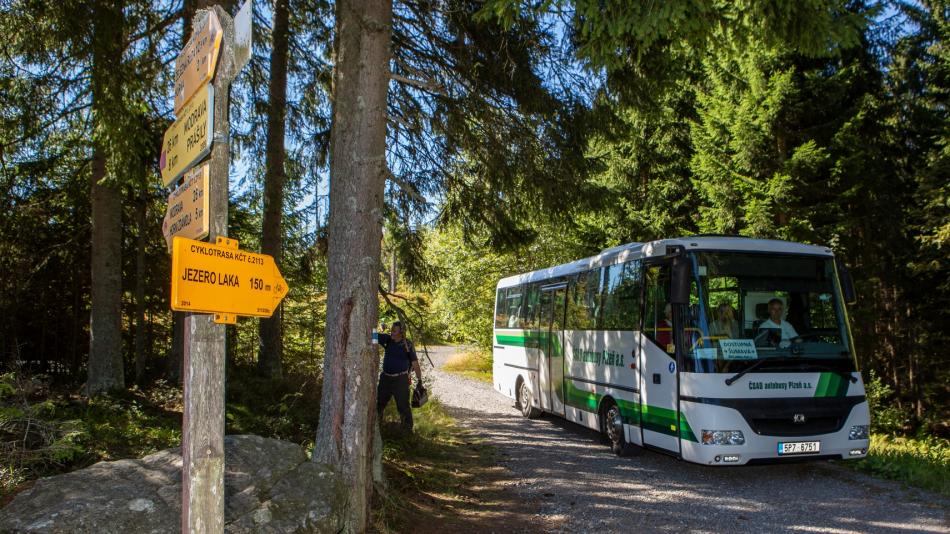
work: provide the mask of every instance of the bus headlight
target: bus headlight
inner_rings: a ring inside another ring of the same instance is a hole
[[[868,425],[855,425],[850,428],[849,434],[849,440],[868,439],[869,435],[868,431],[869,427]]]
[[[702,441],[704,445],[743,445],[745,441],[742,431],[738,430],[704,430],[702,432]]]

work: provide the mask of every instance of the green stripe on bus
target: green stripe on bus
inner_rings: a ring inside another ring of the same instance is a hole
[[[696,436],[683,413],[668,409],[654,406],[644,406],[642,410],[640,403],[619,399],[614,399],[620,409],[625,424],[635,425],[642,424],[643,428],[668,435],[677,436],[684,440],[698,442]],[[572,407],[588,411],[596,414],[603,396],[591,391],[586,391],[576,387],[573,380],[567,379],[565,404]]]
[[[644,428],[668,435],[677,436],[684,440],[698,442],[696,437],[683,414],[669,409],[645,405],[641,411],[641,404],[621,399],[615,399],[625,424],[640,425]],[[597,414],[603,395],[577,388],[572,379],[565,379],[565,396],[564,401],[566,405]],[[496,340],[499,345],[538,347],[546,345],[549,333],[523,330],[496,334]],[[564,357],[560,341],[560,336],[553,336],[555,357]]]
[[[818,383],[815,390],[815,397],[844,397],[847,393],[849,383],[848,379],[836,373],[831,373],[823,372],[820,376]]]
[[[573,380],[568,379],[564,381],[566,385],[565,392],[565,404],[577,408],[597,413],[602,396],[594,392],[589,392],[576,387]]]
[[[698,441],[685,416],[681,411],[679,414],[679,421],[680,425],[679,430],[679,434],[681,439],[694,442],[698,442]]]

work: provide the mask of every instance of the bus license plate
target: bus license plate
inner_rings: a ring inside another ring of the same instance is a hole
[[[811,441],[807,442],[778,442],[778,454],[781,455],[806,454],[814,454],[820,452],[820,441]]]

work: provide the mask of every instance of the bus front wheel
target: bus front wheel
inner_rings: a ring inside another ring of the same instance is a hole
[[[539,417],[541,413],[540,409],[533,406],[532,401],[532,395],[529,387],[526,381],[522,379],[518,390],[518,405],[521,412],[525,418],[534,419]]]
[[[635,445],[627,442],[625,436],[622,417],[619,407],[616,403],[610,402],[601,412],[602,419],[601,424],[613,452],[619,456],[629,456],[633,454],[636,449]]]

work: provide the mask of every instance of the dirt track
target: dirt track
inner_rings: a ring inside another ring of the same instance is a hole
[[[648,450],[630,458],[616,458],[592,431],[552,416],[532,421],[522,418],[511,400],[495,392],[490,385],[437,370],[456,349],[443,346],[429,351],[437,369],[425,368],[433,377],[433,393],[463,425],[498,448],[501,463],[510,477],[504,483],[506,494],[536,510],[537,531],[590,532],[838,532],[950,532],[950,502],[929,492],[904,488],[900,484],[869,477],[826,462],[773,466],[715,468],[689,464]]]

